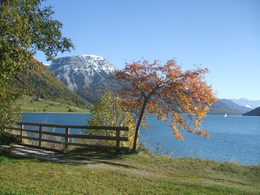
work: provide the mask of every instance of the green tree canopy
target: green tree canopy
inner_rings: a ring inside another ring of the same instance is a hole
[[[54,13],[51,6],[47,7],[41,8],[41,0],[0,0],[0,26],[1,24],[0,33],[1,33],[0,40],[0,58],[1,68],[0,70],[1,74],[16,71],[27,70],[32,62],[31,60],[33,55],[38,50],[44,52],[48,60],[53,60],[60,50],[60,52],[70,51],[70,49],[74,47],[70,39],[63,37],[61,33],[62,23],[56,20],[52,20],[51,15]]]
[[[61,33],[62,23],[50,17],[54,13],[51,6],[42,8],[41,4],[42,0],[0,0],[0,26],[1,24],[0,33],[0,109],[2,113],[8,107],[13,109],[13,111],[4,112],[2,115],[6,117],[0,116],[0,126],[11,123],[12,121],[4,120],[11,117],[11,115],[15,118],[14,114],[18,108],[14,105],[14,101],[18,98],[18,92],[16,88],[12,86],[12,73],[17,72],[28,71],[34,68],[36,61],[32,59],[37,50],[44,52],[48,60],[53,60],[57,56],[58,52],[70,51],[74,46],[69,38],[63,37]]]

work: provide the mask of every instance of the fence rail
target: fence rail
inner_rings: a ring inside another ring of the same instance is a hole
[[[46,124],[38,123],[20,122],[16,124],[20,126],[21,127],[5,127],[5,129],[20,131],[20,135],[14,134],[18,136],[22,139],[22,145],[31,146],[39,148],[47,148],[42,146],[42,142],[48,142],[52,143],[63,144],[65,145],[64,149],[67,150],[69,146],[69,145],[80,146],[84,146],[103,149],[112,149],[117,151],[118,152],[122,150],[127,151],[129,150],[129,147],[120,147],[120,141],[129,141],[128,137],[120,137],[120,131],[129,131],[129,127],[123,127],[101,126],[84,126],[66,125]],[[116,136],[94,135],[92,135],[70,134],[70,129],[94,129],[99,130],[97,129],[108,130],[112,130],[116,131]],[[70,142],[70,138],[94,139],[110,140],[114,140],[116,141],[116,145],[115,146],[105,145],[101,145],[81,143]],[[44,131],[41,129],[44,127],[63,128],[65,129],[65,133],[60,133]],[[42,135],[47,135],[63,137],[65,138],[65,141],[52,140],[48,139],[44,139]],[[38,141],[38,145],[28,144],[23,143],[23,139],[34,140]],[[25,132],[37,133],[39,135],[38,138],[24,135],[24,131]],[[26,129],[24,127],[25,125],[39,127],[39,129],[38,130],[34,130]],[[51,149],[53,148],[49,148],[47,149]],[[52,150],[56,150],[58,149],[54,149]]]

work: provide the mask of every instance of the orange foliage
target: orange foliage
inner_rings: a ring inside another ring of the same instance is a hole
[[[138,134],[140,124],[145,124],[142,120],[143,114],[148,113],[155,114],[157,119],[169,122],[175,137],[179,140],[183,139],[182,135],[179,131],[179,127],[193,133],[197,132],[197,135],[207,137],[210,135],[204,131],[200,130],[200,125],[203,117],[205,117],[208,110],[208,106],[212,105],[217,99],[213,93],[212,86],[207,84],[203,75],[209,72],[208,68],[203,69],[199,66],[195,65],[195,69],[183,72],[175,60],[168,60],[165,65],[161,65],[159,61],[155,61],[151,64],[146,60],[142,60],[131,63],[126,63],[125,69],[116,72],[116,79],[120,82],[130,83],[130,88],[123,88],[121,94],[125,100],[124,104],[129,111],[136,113],[139,118],[139,123],[136,128]],[[183,114],[187,114],[191,123],[187,124],[183,117]]]

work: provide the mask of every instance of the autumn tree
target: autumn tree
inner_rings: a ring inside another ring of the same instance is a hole
[[[0,79],[0,108],[1,112],[0,121],[0,130],[3,125],[8,125],[14,122],[17,117],[16,113],[19,109],[14,102],[19,96],[19,90],[16,89],[12,83],[13,79],[13,73],[18,72],[29,71],[35,68],[36,61],[32,59],[37,50],[44,52],[48,60],[53,60],[59,52],[71,51],[69,50],[74,47],[70,39],[63,37],[61,33],[62,23],[50,17],[54,13],[51,6],[42,8],[41,5],[42,0],[0,0]],[[7,120],[11,118],[13,120]]]
[[[137,116],[133,149],[136,150],[137,141],[140,125],[145,125],[145,117],[148,113],[155,114],[157,119],[170,123],[169,125],[176,138],[183,141],[183,137],[179,129],[184,129],[188,132],[195,133],[200,136],[208,137],[209,135],[205,130],[201,130],[200,127],[203,117],[205,117],[208,110],[208,106],[212,105],[217,99],[214,94],[211,86],[206,83],[204,75],[209,72],[207,68],[203,69],[199,66],[195,65],[195,69],[192,70],[182,71],[176,60],[168,60],[166,64],[162,65],[158,60],[154,61],[154,63],[150,63],[146,60],[141,60],[131,63],[127,63],[124,69],[115,73],[116,78],[120,83],[124,82],[129,84],[129,87],[122,88],[121,95],[125,101],[123,105]],[[189,120],[185,121],[183,114],[187,114]]]

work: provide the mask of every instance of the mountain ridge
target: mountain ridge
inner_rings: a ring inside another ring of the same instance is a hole
[[[104,95],[108,91],[112,91],[118,93],[122,86],[115,81],[112,82],[109,78],[114,76],[114,71],[118,70],[115,66],[111,64],[104,58],[100,56],[94,55],[79,55],[75,56],[70,56],[59,58],[47,68],[52,71],[54,75],[68,87],[71,89],[81,97],[88,101],[92,103],[100,96]],[[244,113],[249,111],[250,109],[236,104],[230,100],[219,100],[212,105],[209,110],[208,114],[217,114],[224,115],[225,113],[229,115],[241,115]]]
[[[242,113],[245,113],[251,111],[249,110],[253,110],[252,109],[245,106],[242,106],[236,103],[229,99],[220,99],[221,101],[229,105],[234,108],[238,111]]]
[[[231,98],[230,100],[239,105],[249,107],[252,109],[254,109],[260,106],[260,100],[251,100],[244,98]]]
[[[232,115],[242,115],[243,113],[243,112],[222,101],[220,98],[218,101],[214,102],[212,106],[209,107],[209,110],[207,114],[210,115],[225,115],[223,114]]]

